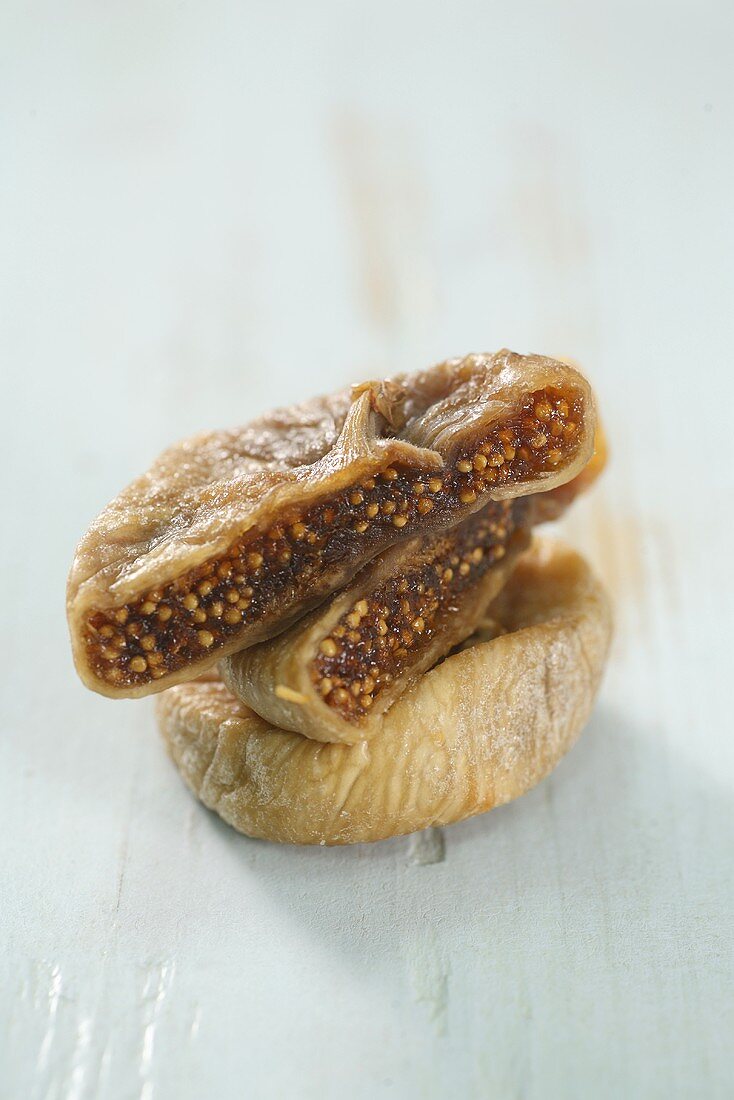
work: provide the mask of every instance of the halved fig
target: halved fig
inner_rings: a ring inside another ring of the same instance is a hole
[[[161,732],[186,783],[202,801],[235,828],[251,836],[300,844],[342,844],[377,840],[434,825],[446,825],[510,801],[540,782],[574,743],[590,713],[607,654],[611,630],[609,603],[601,586],[580,556],[560,545],[542,541],[525,554],[492,608],[491,640],[477,640],[424,674],[389,711],[379,737],[353,746],[323,744],[274,727],[237,700],[216,676],[169,689],[159,698],[157,711]]]
[[[474,631],[528,543],[528,497],[511,501],[493,502],[451,529],[407,541],[384,552],[363,568],[349,585],[279,636],[227,657],[220,665],[222,678],[235,696],[272,724],[318,740],[351,744],[374,737],[382,727],[385,713],[407,687]]]
[[[67,608],[77,669],[87,685],[109,696],[141,696],[194,676],[225,656],[279,633],[348,582],[365,563],[395,543],[423,532],[451,527],[488,503],[552,489],[575,477],[591,457],[595,417],[590,387],[575,369],[550,359],[503,351],[493,355],[474,355],[384,383],[374,382],[271,415],[237,430],[199,435],[170,449],[105,509],[79,545],[68,583]]]
[[[558,518],[598,477],[606,462],[606,444],[598,424],[593,457],[573,480],[544,493],[489,504],[455,527],[401,543],[372,559],[349,584],[283,633],[222,660],[221,677],[235,696],[272,724],[323,741],[353,744],[378,734],[387,710],[410,684],[450,651],[464,642],[485,618],[486,608],[505,582],[535,523]]]

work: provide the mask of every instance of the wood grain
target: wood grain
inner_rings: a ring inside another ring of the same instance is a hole
[[[653,6],[521,2],[241,4],[22,5],[11,0],[0,11],[0,86],[2,90],[0,361],[3,365],[3,689],[0,704],[0,1097],[42,1100],[321,1097],[724,1098],[732,1095],[734,763],[730,697],[732,477],[729,381],[732,322],[732,7],[721,0]],[[613,453],[608,477],[568,520],[565,533],[594,560],[616,597],[617,639],[602,698],[586,735],[550,779],[518,803],[437,834],[347,850],[301,850],[245,841],[192,801],[161,749],[148,703],[113,703],[85,692],[73,675],[64,621],[64,582],[76,539],[97,510],[167,442],[378,371],[411,369],[456,353],[504,346],[575,357],[596,383]]]

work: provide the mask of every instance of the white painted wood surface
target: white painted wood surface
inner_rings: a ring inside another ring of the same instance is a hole
[[[0,8],[3,606],[0,753],[0,1096],[14,1100],[188,1100],[201,1097],[726,1097],[734,1094],[732,954],[734,743],[731,715],[732,362],[733,8],[726,0],[659,3],[403,2],[24,3],[6,0]],[[73,675],[64,622],[64,582],[76,539],[99,507],[171,440],[373,372],[419,367],[446,355],[504,345],[577,357],[597,385],[614,455],[606,481],[565,526],[610,583],[617,606],[617,641],[602,697],[586,736],[549,781],[518,803],[449,831],[349,850],[300,850],[241,839],[191,800],[159,745],[149,703],[113,703],[85,692]]]

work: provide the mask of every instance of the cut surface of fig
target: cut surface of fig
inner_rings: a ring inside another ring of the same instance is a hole
[[[152,471],[114,501],[82,542],[69,583],[69,616],[78,670],[90,686],[109,695],[142,695],[195,675],[222,657],[279,633],[352,579],[362,566],[390,546],[421,533],[451,528],[492,500],[506,500],[559,485],[577,474],[590,455],[595,413],[588,385],[573,369],[550,360],[502,353],[456,361],[400,380],[405,410],[392,425],[383,413],[379,388],[375,383],[351,402],[325,398],[318,415],[295,410],[227,436],[195,438],[166,453]]]
[[[320,740],[348,743],[377,736],[384,714],[409,685],[476,629],[491,601],[511,574],[518,556],[527,544],[532,497],[491,503],[454,527],[395,546],[369,562],[349,585],[279,636],[227,657],[220,667],[225,682],[237,697],[274,725]]]
[[[499,502],[438,537],[428,554],[414,566],[407,565],[405,572],[388,580],[354,604],[319,642],[309,669],[311,680],[327,704],[347,719],[358,720],[367,714],[381,694],[427,647],[447,619],[455,615],[458,601],[475,597],[478,581],[498,562],[505,558],[508,545],[517,528],[516,516],[519,510],[516,502]]]

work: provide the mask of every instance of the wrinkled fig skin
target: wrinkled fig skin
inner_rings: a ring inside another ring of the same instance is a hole
[[[526,500],[494,502],[452,529],[395,546],[364,567],[350,585],[278,637],[228,657],[219,667],[230,692],[271,724],[318,740],[351,744],[372,738],[380,732],[386,711],[406,688],[476,629],[490,603],[506,581],[529,540],[524,524],[529,511]]]
[[[506,633],[463,649],[426,673],[390,710],[379,738],[352,746],[324,744],[273,727],[236,700],[215,676],[167,690],[158,701],[158,721],[169,750],[190,789],[227,822],[250,836],[300,844],[342,844],[377,840],[435,825],[447,825],[517,798],[546,776],[575,742],[589,715],[600,680],[611,634],[609,605],[604,591],[580,556],[558,544],[540,542],[524,557],[490,612]]]
[[[199,674],[219,659],[279,633],[348,582],[365,563],[400,540],[452,526],[487,503],[554,489],[577,476],[592,452],[595,414],[589,385],[577,371],[552,359],[504,352],[449,361],[427,371],[361,387],[276,413],[237,430],[198,435],[169,449],[105,509],[80,543],[69,579],[67,605],[75,662],[86,685],[110,697],[143,696]]]

